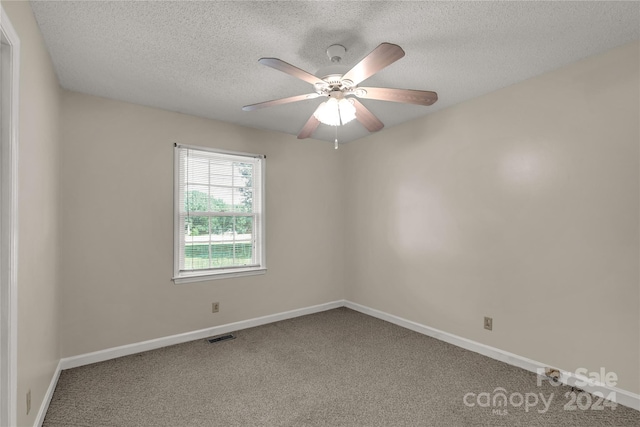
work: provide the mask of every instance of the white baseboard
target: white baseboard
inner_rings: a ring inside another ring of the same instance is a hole
[[[60,361],[62,369],[69,369],[147,351],[209,337],[249,328],[332,309],[344,306],[344,299],[327,303],[246,320],[217,326],[170,336],[150,340],[102,350],[71,357],[64,358]]]
[[[461,337],[433,328],[393,315],[349,301],[345,301],[345,307],[389,322],[405,328],[437,339],[491,358],[526,370],[537,374],[544,372],[545,368],[552,365],[543,363]],[[561,371],[561,382],[570,386],[575,386],[590,393],[597,392],[606,398],[610,393],[614,393],[616,403],[635,409],[640,411],[640,395],[618,388],[592,382],[587,378],[574,373]]]
[[[61,361],[59,361],[49,386],[44,397],[37,415],[35,420],[34,427],[41,427],[43,423],[52,398],[62,369],[61,366]]]
[[[38,415],[39,424],[35,426],[40,426],[43,420],[54,390],[61,369],[69,369],[168,346],[258,326],[341,307],[346,307],[414,331],[526,370],[537,374],[544,371],[544,368],[551,365],[546,364],[439,330],[393,315],[346,300],[336,301],[261,317],[146,341],[103,350],[62,359],[59,365]],[[586,385],[579,385],[580,389],[593,393],[598,392],[606,397],[613,392],[617,403],[640,411],[640,395],[621,389],[591,382]],[[560,382],[575,387],[577,382],[589,383],[587,378],[568,372],[561,372]]]

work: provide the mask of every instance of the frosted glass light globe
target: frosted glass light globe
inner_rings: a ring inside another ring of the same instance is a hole
[[[339,100],[335,98],[330,98],[329,100],[319,105],[314,114],[314,115],[321,123],[332,126],[338,126],[342,124],[346,124],[356,118],[356,111],[355,107],[346,97]]]

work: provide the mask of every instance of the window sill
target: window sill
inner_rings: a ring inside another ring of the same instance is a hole
[[[253,269],[239,270],[202,274],[195,274],[178,276],[173,278],[174,283],[177,284],[206,281],[246,276],[258,275],[265,274],[267,270],[266,268],[251,268]]]

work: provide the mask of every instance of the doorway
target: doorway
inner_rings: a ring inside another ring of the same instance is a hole
[[[16,401],[17,385],[17,208],[17,170],[18,124],[19,55],[20,51],[19,39],[3,7],[0,13],[0,425],[15,425],[17,409]]]

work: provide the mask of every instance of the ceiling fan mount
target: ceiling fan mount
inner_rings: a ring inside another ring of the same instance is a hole
[[[331,62],[335,62],[339,63],[346,52],[346,48],[342,45],[338,44],[334,44],[334,45],[329,46],[326,51],[327,55],[329,58]]]
[[[260,58],[260,63],[291,75],[313,85],[316,92],[244,106],[243,111],[250,111],[261,108],[321,97],[333,99],[332,104],[324,101],[309,119],[298,135],[299,139],[309,138],[321,123],[336,126],[342,125],[354,118],[358,121],[370,132],[377,132],[385,125],[356,98],[380,100],[429,106],[438,100],[436,92],[416,90],[369,87],[357,87],[361,82],[404,56],[404,51],[397,45],[383,42],[351,69],[343,73],[344,68],[340,63],[347,49],[338,43],[327,47],[327,54],[333,65],[325,68],[316,73],[324,76],[318,77],[277,58]],[[343,113],[349,110],[347,119]],[[347,103],[341,102],[346,99]]]

